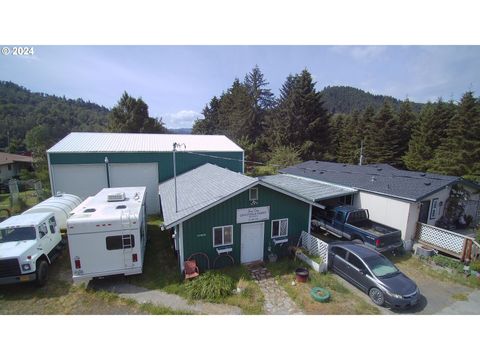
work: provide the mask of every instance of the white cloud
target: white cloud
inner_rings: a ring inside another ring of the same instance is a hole
[[[167,128],[173,128],[171,129],[180,128],[191,128],[194,121],[198,118],[204,119],[202,114],[196,111],[192,110],[181,110],[175,113],[168,113],[162,115],[163,122],[166,124]]]
[[[376,58],[385,52],[387,48],[386,46],[334,46],[330,49],[334,52],[347,55],[358,61],[370,61]]]

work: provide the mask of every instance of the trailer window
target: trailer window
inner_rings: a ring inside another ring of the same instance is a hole
[[[127,248],[131,248],[135,247],[135,243],[134,236],[133,234],[130,234],[126,235],[106,236],[106,246],[107,250],[117,250]]]

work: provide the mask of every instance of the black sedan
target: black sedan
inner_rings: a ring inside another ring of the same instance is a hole
[[[411,307],[417,304],[420,294],[417,285],[409,278],[401,272],[398,269],[393,263],[384,256],[376,251],[361,245],[343,242],[330,244],[329,249],[328,264],[330,269],[369,295],[369,296],[374,303],[380,306],[387,304],[395,308],[404,308]]]

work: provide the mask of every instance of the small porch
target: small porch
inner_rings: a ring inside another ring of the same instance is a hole
[[[472,234],[470,229],[463,229],[465,233],[456,232],[419,222],[418,221],[415,239],[421,244],[441,252],[457,258],[464,262],[468,262],[480,259],[480,244],[475,238]]]

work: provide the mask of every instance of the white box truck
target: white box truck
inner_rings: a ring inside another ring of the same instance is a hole
[[[47,282],[49,265],[60,255],[66,243],[59,231],[66,226],[66,221],[71,210],[76,206],[81,203],[81,199],[74,195],[66,194],[59,194],[42,202],[21,214],[10,217],[0,223],[0,284],[5,284],[34,281],[41,287]]]
[[[132,275],[142,273],[146,242],[146,187],[124,187],[120,188],[105,188],[94,196],[88,198],[76,208],[72,212],[67,221],[67,232],[73,278],[74,282],[84,281],[114,275]]]

